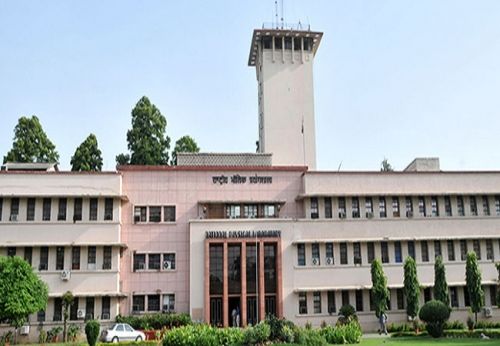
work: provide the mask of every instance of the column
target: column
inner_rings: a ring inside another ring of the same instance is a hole
[[[279,238],[277,242],[276,259],[276,269],[277,281],[276,304],[276,311],[278,319],[283,317],[283,305],[282,282],[282,256],[281,241]]]
[[[259,258],[258,281],[259,282],[258,289],[258,297],[259,321],[264,320],[265,318],[265,289],[264,284],[265,286],[264,279],[264,242],[259,240]]]
[[[210,323],[210,274],[209,251],[209,247],[210,243],[207,241],[205,241],[205,248],[204,259],[205,257],[204,266],[205,264],[204,271],[204,319],[205,323]]]
[[[246,243],[244,240],[241,244],[241,307],[240,316],[241,326],[243,327],[247,325],[247,298],[246,275]]]
[[[224,328],[229,326],[228,305],[228,249],[227,242],[224,242],[223,245],[223,297],[222,301],[223,315],[223,324]]]

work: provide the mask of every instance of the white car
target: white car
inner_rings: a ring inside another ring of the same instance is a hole
[[[113,325],[110,329],[102,331],[101,336],[101,340],[104,342],[114,342],[114,343],[122,341],[141,341],[146,339],[144,332],[134,330],[129,324],[123,323],[118,323]]]

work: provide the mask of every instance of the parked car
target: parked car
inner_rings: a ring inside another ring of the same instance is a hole
[[[113,325],[110,329],[102,331],[101,336],[101,341],[106,342],[114,342],[114,343],[122,341],[141,341],[146,339],[144,332],[134,330],[129,324],[123,323],[118,323]]]

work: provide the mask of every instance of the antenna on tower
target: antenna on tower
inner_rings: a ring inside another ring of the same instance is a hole
[[[281,0],[281,29],[284,29],[284,0]]]
[[[278,12],[278,2],[279,1],[275,0],[275,17],[276,29],[280,28],[279,27]]]

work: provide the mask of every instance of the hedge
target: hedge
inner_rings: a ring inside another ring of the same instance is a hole
[[[117,323],[127,323],[135,329],[139,329],[144,330],[153,329],[157,330],[161,329],[165,327],[170,328],[183,326],[192,324],[192,321],[190,315],[185,313],[178,314],[176,313],[158,313],[156,314],[150,314],[139,316],[123,316],[119,315],[115,318]]]
[[[448,338],[481,338],[481,334],[485,335],[492,339],[500,339],[500,331],[498,330],[477,330],[477,329],[473,331],[463,330],[448,330],[444,331],[444,336]]]

